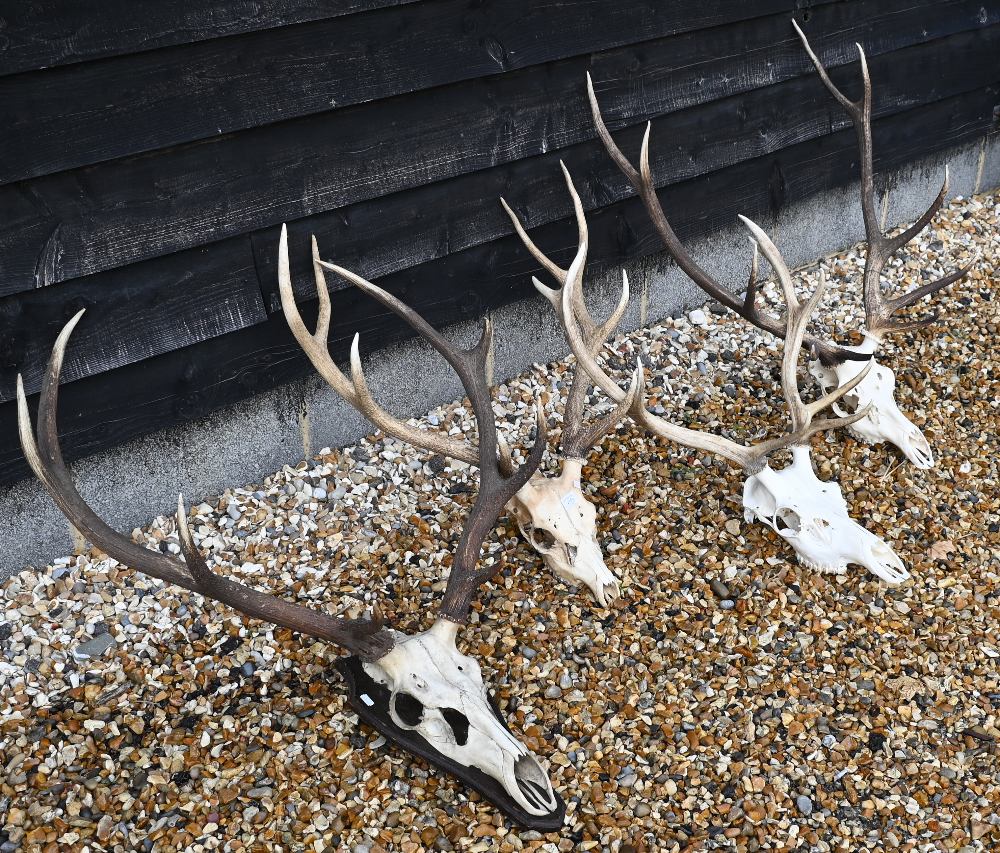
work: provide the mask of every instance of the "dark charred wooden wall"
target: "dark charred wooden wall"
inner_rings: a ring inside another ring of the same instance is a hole
[[[856,40],[868,50],[875,87],[875,144],[880,170],[977,137],[995,127],[1000,96],[1000,2],[857,0],[850,2],[767,0],[578,0],[203,0],[170,4],[146,0],[7,0],[0,14],[0,484],[27,474],[16,440],[14,394],[16,373],[37,393],[46,355],[61,325],[82,306],[88,310],[71,343],[62,395],[63,447],[75,457],[200,415],[309,372],[278,310],[275,264],[278,228],[288,221],[300,298],[313,299],[307,268],[309,234],[316,233],[323,255],[382,281],[438,324],[469,317],[530,294],[531,263],[496,202],[501,193],[517,208],[545,246],[569,249],[574,236],[557,161],[566,160],[592,213],[592,260],[607,264],[660,250],[641,212],[595,138],[585,100],[585,72],[590,69],[609,124],[627,152],[637,152],[644,123],[653,120],[656,179],[682,236],[711,231],[740,213],[759,214],[857,177],[853,134],[812,71],[789,24],[794,14],[847,91],[857,92]],[[343,358],[350,334],[381,346],[405,332],[372,303],[344,288],[335,293],[333,355]]]

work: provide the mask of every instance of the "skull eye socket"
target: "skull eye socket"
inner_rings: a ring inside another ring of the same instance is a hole
[[[421,721],[423,717],[424,706],[420,701],[408,693],[402,692],[398,692],[393,697],[394,708],[397,716],[407,725],[413,727],[417,726]]]
[[[850,414],[856,413],[860,404],[860,399],[856,393],[849,393],[844,395],[839,402],[842,408]]]
[[[552,549],[556,543],[555,537],[549,531],[536,527],[531,530],[530,535],[530,539],[533,546],[538,550],[544,553]]]
[[[451,708],[442,708],[441,713],[445,720],[451,728],[455,737],[456,742],[459,746],[463,746],[468,742],[469,723],[468,719],[463,713]]]

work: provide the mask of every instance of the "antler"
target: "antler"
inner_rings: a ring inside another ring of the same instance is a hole
[[[776,247],[765,232],[746,216],[739,217],[751,232],[754,242],[754,271],[757,266],[756,260],[758,245],[778,277],[786,305],[786,319],[781,374],[782,390],[789,408],[791,427],[787,435],[753,446],[752,451],[762,465],[770,454],[783,447],[807,444],[812,435],[825,430],[846,427],[867,416],[871,408],[871,404],[848,416],[814,420],[814,416],[833,404],[856,387],[867,375],[873,365],[871,361],[850,381],[811,403],[803,403],[798,386],[798,360],[809,319],[825,292],[828,282],[821,272],[816,290],[804,303],[800,303],[795,293],[790,271]]]
[[[37,439],[34,433],[21,378],[17,382],[18,422],[21,444],[30,465],[63,513],[75,528],[103,551],[121,563],[167,583],[176,585],[229,605],[243,614],[337,644],[364,660],[374,661],[388,653],[395,645],[391,633],[383,629],[380,615],[361,621],[336,617],[262,593],[245,585],[213,573],[195,547],[188,526],[182,497],[178,498],[177,523],[184,556],[182,560],[144,548],[110,527],[89,507],[77,490],[62,455],[58,439],[57,420],[58,385],[67,341],[84,312],[80,310],[64,327],[54,345],[45,376],[39,401]]]
[[[867,334],[879,340],[887,333],[919,328],[934,322],[937,318],[936,313],[917,320],[891,320],[895,313],[956,282],[966,275],[976,261],[976,256],[966,266],[894,298],[888,298],[881,292],[881,275],[892,254],[918,235],[930,222],[944,202],[948,191],[948,169],[946,165],[943,184],[938,194],[927,210],[910,226],[894,237],[886,235],[880,227],[875,202],[871,114],[872,90],[866,56],[861,44],[857,44],[863,85],[861,97],[856,101],[850,100],[837,88],[814,52],[797,22],[793,19],[793,26],[826,88],[851,118],[858,140],[861,168],[861,203],[868,245],[863,278],[863,288]]]
[[[638,391],[637,381],[632,383],[628,393],[617,404],[612,411],[588,424],[583,421],[587,394],[592,384],[587,372],[576,369],[564,409],[561,445],[564,454],[569,458],[583,458],[589,449],[597,444],[603,436],[617,425],[628,411]],[[533,276],[532,281],[536,289],[553,307],[561,324],[565,327],[563,300],[560,292],[565,287],[570,270],[561,268],[545,255],[529,237],[518,217],[502,197],[501,203],[511,220],[516,232],[530,253],[558,282],[560,289],[549,288]],[[586,307],[581,288],[573,290],[573,310],[583,328],[583,336],[587,350],[594,358],[617,327],[627,307],[629,292],[625,288],[616,307],[603,323],[597,324]],[[580,228],[577,254],[570,268],[578,270],[582,280],[588,248],[587,226],[581,210],[576,217]],[[570,180],[565,164],[561,163],[566,180]],[[579,204],[579,198],[574,194],[574,205]]]
[[[785,334],[785,326],[780,319],[761,310],[757,304],[755,270],[751,271],[750,283],[742,299],[706,272],[691,255],[675,233],[658,199],[649,161],[649,150],[651,123],[647,123],[641,149],[639,171],[635,168],[614,141],[602,117],[589,71],[587,77],[588,95],[596,130],[609,155],[641,199],[653,225],[665,246],[680,268],[705,292],[755,326],[780,338]],[[839,364],[846,360],[864,360],[870,357],[807,335],[806,343],[825,365]]]
[[[319,258],[316,238],[312,237],[312,258],[319,308],[316,331],[312,334],[307,329],[296,304],[291,282],[288,250],[287,227],[283,224],[279,244],[278,274],[280,296],[286,320],[294,336],[317,371],[337,393],[385,433],[420,448],[474,465],[478,464],[478,449],[472,442],[455,439],[443,434],[409,425],[382,409],[369,394],[360,392],[335,364],[329,352],[328,343],[331,315],[331,300],[323,269],[324,264]],[[362,385],[361,391],[366,392],[366,386]]]
[[[537,429],[534,443],[520,467],[514,467],[507,452],[498,453],[499,442],[488,377],[492,347],[493,325],[487,318],[479,342],[469,350],[462,350],[451,344],[416,312],[387,291],[346,269],[320,260],[321,266],[336,273],[376,299],[402,319],[431,344],[456,371],[470,400],[478,428],[478,464],[480,471],[480,488],[454,554],[451,572],[439,614],[453,622],[464,623],[467,619],[476,590],[499,571],[499,565],[476,569],[482,545],[507,502],[520,490],[540,464],[546,445],[544,413],[540,403],[536,403]],[[351,352],[351,367],[354,393],[359,402],[366,407],[375,406],[364,378],[359,355],[359,336],[355,335]]]
[[[723,437],[679,426],[652,414],[646,409],[640,367],[632,381],[638,382],[638,391],[630,410],[633,418],[647,431],[673,442],[720,455],[753,473],[762,469],[769,455],[779,449],[791,445],[807,443],[811,436],[822,430],[850,425],[868,414],[868,407],[847,417],[813,421],[813,416],[851,391],[867,374],[871,363],[848,383],[813,403],[806,404],[800,398],[797,383],[797,363],[809,317],[822,296],[825,285],[824,280],[806,303],[800,304],[794,293],[790,272],[773,243],[762,230],[748,219],[741,217],[755,238],[754,260],[752,265],[751,288],[756,289],[757,243],[778,275],[787,305],[785,325],[780,336],[785,339],[782,367],[782,387],[790,409],[791,429],[787,435],[748,447]],[[616,402],[622,402],[628,396],[598,363],[581,330],[578,311],[586,317],[586,308],[580,295],[588,233],[583,207],[569,173],[564,169],[568,189],[572,198],[580,236],[580,248],[565,277],[560,318],[573,353],[595,383]],[[623,301],[628,298],[628,280],[623,271]],[[546,258],[547,268],[552,263]]]

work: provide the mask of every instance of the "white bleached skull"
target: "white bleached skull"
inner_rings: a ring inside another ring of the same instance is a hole
[[[872,444],[890,442],[900,449],[911,463],[921,469],[928,469],[934,466],[934,457],[929,444],[923,434],[902,412],[894,399],[895,380],[894,371],[883,365],[874,362],[868,375],[849,393],[832,406],[838,416],[851,414],[871,403],[872,407],[867,416],[849,427],[856,436]],[[825,367],[817,360],[812,360],[808,368],[826,393],[849,382],[865,367],[866,361],[847,361],[833,367]],[[862,346],[846,348],[857,352],[874,353],[880,343],[873,338],[867,336]]]
[[[389,653],[374,663],[364,663],[365,672],[376,682],[387,686],[390,692],[389,712],[393,722],[402,729],[418,733],[439,753],[465,767],[474,767],[496,780],[513,799],[529,814],[540,816],[551,814],[559,805],[546,774],[534,756],[508,731],[491,706],[478,663],[472,658],[458,652],[455,643],[458,624],[440,618],[429,630],[411,637],[393,631],[396,644]]]
[[[780,470],[775,470],[766,465],[761,471],[748,477],[744,485],[743,502],[747,521],[757,519],[773,529],[793,547],[800,562],[809,567],[838,574],[843,573],[849,563],[861,565],[890,584],[902,583],[910,577],[902,561],[886,543],[849,517],[846,502],[837,483],[820,481],[815,475],[807,446],[794,446],[792,464]]]
[[[567,582],[586,585],[601,605],[606,607],[621,595],[617,579],[606,566],[597,538],[596,510],[581,490],[582,459],[566,459],[559,477],[548,477],[536,473],[507,504],[523,535],[541,555],[548,568]]]

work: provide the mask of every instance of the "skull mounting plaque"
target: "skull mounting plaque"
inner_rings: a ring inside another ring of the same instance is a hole
[[[565,804],[556,792],[551,792],[552,810],[542,815],[531,814],[517,802],[497,780],[474,767],[464,765],[444,755],[436,749],[417,731],[404,729],[395,723],[389,710],[393,694],[386,685],[376,682],[365,670],[364,664],[355,656],[339,658],[334,665],[344,677],[348,690],[348,703],[361,719],[407,752],[420,756],[433,766],[456,777],[462,784],[475,790],[505,813],[519,826],[544,832],[557,831],[563,826],[566,809]],[[509,730],[491,694],[487,694],[491,712],[502,727]],[[533,792],[533,798],[538,801],[543,792]]]

